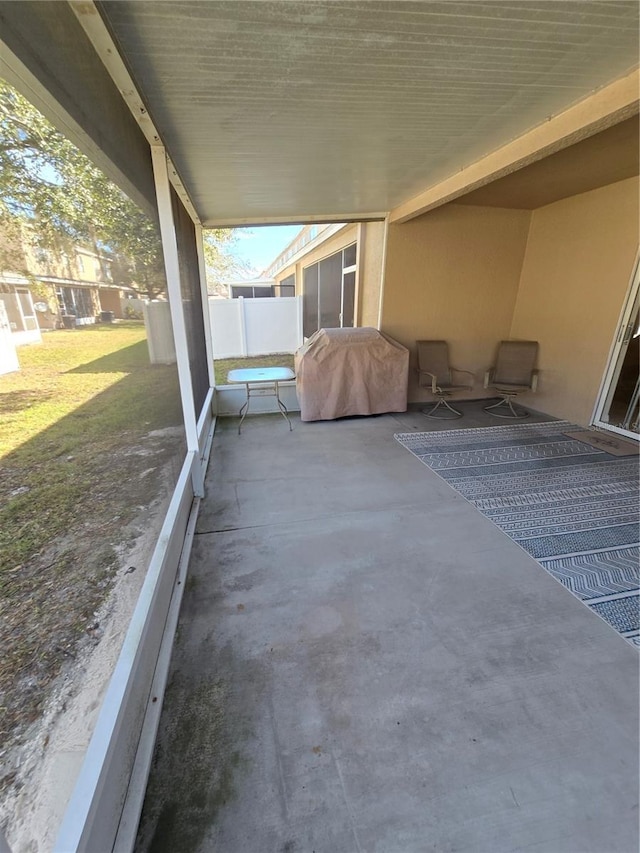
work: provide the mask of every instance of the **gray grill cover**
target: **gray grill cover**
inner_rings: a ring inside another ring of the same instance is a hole
[[[297,392],[303,421],[324,420],[354,415],[364,415],[406,411],[409,361],[409,351],[405,347],[373,328],[320,329],[296,352],[295,361]]]

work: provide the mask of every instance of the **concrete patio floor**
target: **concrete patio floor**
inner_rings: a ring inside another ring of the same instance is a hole
[[[279,415],[249,416],[239,437],[236,419],[219,419],[190,567],[155,756],[137,846],[138,851],[249,853],[411,853],[461,851],[564,853],[634,853],[638,848],[638,656],[633,647],[560,585],[510,539],[393,439],[393,433],[443,428],[416,411],[404,414],[303,424],[294,416],[292,433]],[[444,428],[495,425],[477,403],[466,403],[466,418],[444,424]]]

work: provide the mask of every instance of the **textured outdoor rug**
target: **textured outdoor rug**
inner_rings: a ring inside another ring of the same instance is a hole
[[[539,562],[552,575],[630,641],[639,646],[639,531],[638,456],[616,457],[564,434],[578,428],[564,420],[538,424],[518,424],[483,428],[395,434],[400,443],[447,482]]]

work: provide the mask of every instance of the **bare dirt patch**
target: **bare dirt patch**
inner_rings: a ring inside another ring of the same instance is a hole
[[[123,544],[116,546],[116,563],[106,597],[92,614],[90,625],[74,648],[73,655],[62,661],[57,676],[46,684],[39,718],[15,732],[11,747],[3,750],[2,758],[6,774],[0,818],[14,853],[37,853],[52,849],[58,829],[96,723],[102,701],[123,642],[178,472],[179,460],[174,456],[166,457],[158,446],[160,466],[153,469],[153,480],[160,483],[147,506],[138,506],[135,518],[122,528]]]
[[[21,372],[0,377],[0,624],[0,743],[1,825],[13,824],[16,801],[47,765],[53,731],[65,708],[79,695],[87,672],[95,670],[88,687],[90,709],[79,716],[89,719],[96,713],[133,609],[130,592],[141,584],[148,564],[148,551],[163,520],[163,507],[172,491],[184,453],[176,368],[149,366],[143,325],[130,323],[106,329],[99,328],[51,333],[40,346],[20,348]],[[38,843],[15,850],[47,849]],[[143,555],[138,562],[130,562],[136,552]]]

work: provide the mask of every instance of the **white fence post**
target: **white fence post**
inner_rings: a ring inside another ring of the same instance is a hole
[[[245,302],[244,296],[240,296],[237,298],[240,324],[240,347],[241,355],[246,357],[248,352],[247,347],[246,315]]]
[[[301,295],[294,297],[297,301],[297,348],[301,347],[304,342],[304,328],[303,305],[303,296]]]

